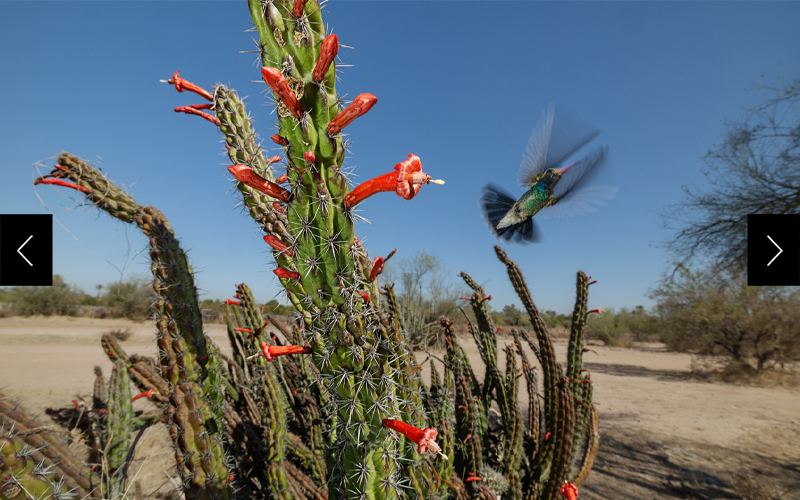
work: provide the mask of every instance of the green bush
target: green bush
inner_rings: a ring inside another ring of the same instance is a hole
[[[141,278],[131,278],[127,281],[123,282],[114,282],[106,285],[106,293],[103,297],[105,305],[116,309],[126,318],[136,321],[141,321],[147,319],[150,314],[150,308],[155,299],[155,295],[149,282]]]
[[[647,341],[653,338],[658,327],[656,318],[645,311],[643,306],[637,306],[633,311],[623,307],[618,313],[611,309],[605,310],[600,314],[591,314],[587,320],[586,331],[588,337],[601,340],[607,345],[617,346],[628,345],[633,341]]]
[[[85,295],[86,294],[76,287],[67,284],[60,275],[53,275],[53,287],[40,286],[32,287],[17,287],[6,291],[8,300],[14,303],[14,313],[24,316],[39,315],[49,316],[54,315],[75,315]]]
[[[748,287],[745,275],[731,270],[709,268],[693,271],[681,265],[673,278],[665,278],[650,295],[658,301],[656,308],[661,330],[661,340],[674,350],[727,358],[729,365],[738,370],[749,367],[757,371],[790,364],[800,360],[800,291],[789,287],[766,286],[760,287]]]

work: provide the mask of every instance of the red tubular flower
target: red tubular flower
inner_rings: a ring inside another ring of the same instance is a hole
[[[289,144],[288,140],[278,134],[273,134],[271,137],[272,141],[277,144],[282,146],[286,146]]]
[[[241,302],[236,301],[229,299],[227,299],[226,302],[227,305],[237,305],[241,306],[242,305]]]
[[[560,490],[562,496],[567,500],[576,500],[578,497],[578,488],[572,483],[566,480],[565,483],[561,485]]]
[[[201,96],[210,101],[213,101],[213,96],[208,92],[200,87],[180,78],[179,76],[179,72],[176,71],[172,76],[173,77],[165,82],[173,84],[178,92],[182,92],[186,90],[193,92]]]
[[[203,112],[198,109],[208,109],[199,106],[207,106],[210,108],[211,105],[192,105],[190,106],[185,106],[177,107],[173,110],[176,112],[184,112],[182,113],[197,115],[218,126],[222,125],[220,121],[217,117]]]
[[[304,160],[308,163],[312,163],[316,160],[314,153],[311,151],[306,151],[304,154]]]
[[[367,113],[378,100],[373,94],[364,93],[357,96],[354,101],[338,114],[334,119],[329,122],[327,129],[329,136],[334,136],[339,133],[355,119]]]
[[[441,449],[435,441],[437,434],[437,430],[433,428],[420,429],[405,423],[399,420],[383,419],[383,426],[401,433],[413,442],[418,445],[418,453],[423,454],[429,451],[441,454]]]
[[[262,352],[264,355],[267,361],[272,361],[277,356],[292,354],[309,354],[313,352],[311,346],[300,346],[296,345],[280,346],[272,346],[262,341],[260,344]]]
[[[326,75],[329,69],[331,64],[338,53],[339,44],[338,43],[338,38],[336,34],[331,34],[322,41],[320,52],[320,56],[316,64],[312,74],[313,81],[320,83]]]
[[[252,334],[254,332],[250,329],[246,328],[233,328],[233,331],[248,333]]]
[[[299,18],[303,16],[304,8],[308,0],[294,0],[292,11],[292,13],[295,18]]]
[[[291,197],[291,193],[287,190],[274,183],[263,178],[253,171],[249,166],[239,164],[228,167],[229,172],[231,172],[238,181],[267,195],[285,202],[289,201]]]
[[[141,393],[131,398],[131,402],[133,402],[141,398],[151,398],[154,394],[154,388],[152,388],[147,391]]]
[[[602,308],[596,308],[598,309],[594,309],[586,312],[587,316],[590,314],[594,313],[601,314],[602,312]]]
[[[419,158],[415,155],[409,154],[409,158],[395,165],[394,171],[366,181],[358,186],[345,197],[344,204],[346,208],[356,205],[367,198],[379,192],[395,191],[397,195],[407,200],[411,200],[418,192],[422,184],[433,182],[437,184],[445,184],[439,180],[432,180],[430,176],[423,172]]]
[[[589,282],[588,282],[587,286],[590,285],[592,285],[598,282],[598,280],[594,280]]]
[[[293,271],[280,267],[273,271],[279,278],[284,279],[298,279],[300,276],[298,272]]]
[[[34,185],[40,184],[44,184],[55,185],[66,187],[80,191],[87,194],[91,192],[88,188],[66,181],[60,179],[46,178],[39,178],[34,181]]]
[[[278,96],[297,120],[304,111],[302,106],[297,99],[296,96],[289,86],[280,70],[272,67],[262,67],[261,71],[263,79]]]
[[[479,477],[475,476],[475,474],[474,472],[470,472],[465,480],[465,482],[479,481],[483,481],[483,479]]]
[[[294,250],[277,237],[273,235],[268,235],[263,238],[265,242],[271,246],[275,250],[291,257],[294,256]]]
[[[285,182],[288,181],[288,175],[286,174],[282,174],[282,175],[275,179],[275,183],[280,184]]]
[[[274,163],[280,162],[281,158],[279,155],[275,155],[275,156],[269,158],[265,161],[270,165]]]
[[[385,259],[377,255],[373,261],[372,268],[369,279],[370,281],[374,281],[377,277],[384,269]]]

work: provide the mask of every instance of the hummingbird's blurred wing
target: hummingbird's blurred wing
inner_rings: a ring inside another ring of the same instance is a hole
[[[553,122],[554,114],[554,107],[551,103],[547,109],[543,111],[540,118],[532,132],[522,158],[521,165],[518,176],[519,185],[524,188],[530,188],[536,181],[538,177],[546,168],[547,149]]]
[[[557,182],[553,189],[554,204],[540,210],[536,215],[540,220],[570,216],[575,216],[596,211],[600,206],[604,206],[607,200],[613,199],[616,195],[617,189],[613,187],[604,185],[587,185],[586,183],[589,179],[594,178],[606,162],[608,155],[608,146],[600,146],[584,157],[577,160],[572,164],[564,168],[564,172]]]
[[[580,186],[572,191],[564,198],[554,204],[540,210],[535,217],[540,220],[577,216],[597,211],[599,207],[605,206],[608,201],[616,197],[617,188],[606,185],[594,185],[590,186]]]
[[[542,238],[537,226],[530,216],[522,222],[498,229],[497,227],[500,221],[512,208],[516,200],[503,190],[494,184],[489,184],[482,189],[482,196],[479,203],[486,222],[490,229],[496,237],[505,242],[518,243],[541,242]]]
[[[566,112],[560,112],[558,120],[554,116],[554,107],[551,103],[543,113],[532,133],[523,156],[518,177],[518,181],[521,187],[528,189],[539,180],[539,176],[547,169],[559,167],[571,155],[599,135],[600,131],[588,126]]]

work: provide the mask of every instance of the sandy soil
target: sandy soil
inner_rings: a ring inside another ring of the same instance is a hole
[[[800,389],[779,387],[757,387],[706,382],[690,372],[691,356],[666,352],[660,344],[647,344],[628,349],[596,346],[597,356],[587,352],[584,366],[590,370],[595,385],[594,398],[600,414],[601,447],[594,468],[580,495],[583,499],[607,499],[742,498],[747,486],[771,489],[779,499],[800,499]],[[0,323],[0,391],[21,402],[32,414],[39,414],[42,422],[48,421],[44,408],[66,406],[73,397],[90,394],[94,377],[92,367],[99,364],[107,375],[112,367],[99,345],[100,334],[115,329],[129,329],[134,335],[122,344],[128,352],[155,355],[152,323],[80,318],[1,318]],[[172,460],[165,428],[158,426],[145,432],[137,448],[137,462],[131,470],[137,471],[145,492],[166,493],[172,488],[168,471]],[[223,324],[206,326],[211,337],[227,350],[227,339]],[[477,373],[482,373],[480,358],[472,339],[462,339]],[[563,361],[567,344],[556,343],[556,355]],[[523,408],[527,407],[527,394],[521,394]],[[136,401],[142,410],[150,402]],[[419,353],[420,362],[428,355]]]

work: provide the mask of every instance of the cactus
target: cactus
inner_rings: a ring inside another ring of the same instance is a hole
[[[524,331],[514,332],[515,344],[505,347],[506,373],[498,369],[497,339],[484,290],[465,272],[460,275],[474,292],[469,300],[477,321],[469,326],[486,370],[480,383],[447,318],[440,321],[447,347],[442,377],[432,365],[431,386],[426,387],[399,318],[393,286],[380,287],[379,275],[388,256],[371,259],[355,234],[358,204],[369,196],[388,190],[409,201],[431,180],[414,154],[395,165],[394,170],[351,189],[343,161],[347,145],[340,132],[378,102],[372,94],[361,94],[345,108],[335,89],[338,36],[324,32],[318,1],[248,0],[263,66],[260,74],[273,92],[279,128],[270,138],[283,148],[284,156],[265,157],[243,100],[231,89],[219,84],[209,92],[175,75],[167,81],[179,91],[189,91],[210,102],[179,107],[174,110],[203,117],[221,131],[242,202],[269,244],[283,291],[296,310],[297,327],[288,330],[260,312],[248,286],[240,283],[225,310],[233,356],[227,357],[205,336],[191,266],[164,214],[150,206],[143,207],[86,162],[62,152],[53,171],[34,182],[73,188],[110,215],[139,227],[149,241],[153,286],[158,298],[154,308],[159,352],[157,362],[127,353],[109,336],[102,338],[103,349],[116,365],[107,397],[99,381],[94,398],[109,405],[105,455],[110,464],[124,464],[125,444],[118,441],[132,426],[159,420],[131,415],[128,378],[160,408],[167,423],[187,500],[234,497],[316,499],[475,498],[552,499],[569,493],[586,478],[597,449],[597,414],[591,402],[591,380],[580,370],[589,280],[580,272],[566,370],[557,364],[551,340],[518,268],[498,246],[496,251],[531,318],[535,340]],[[537,378],[520,345],[527,341],[542,368],[543,402],[538,401]],[[530,400],[527,423],[518,405],[518,358]],[[105,492],[119,493],[121,482],[109,483]],[[270,322],[284,338],[268,332]],[[286,172],[275,176],[279,164]]]

